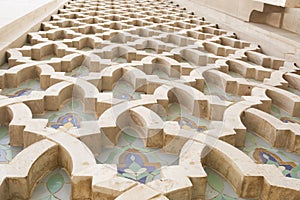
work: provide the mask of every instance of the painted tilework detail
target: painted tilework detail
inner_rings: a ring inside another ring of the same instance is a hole
[[[71,113],[67,113],[64,115],[59,117],[56,123],[52,123],[51,126],[52,128],[57,129],[62,126],[66,128],[66,129],[75,128],[80,128],[80,120],[79,116],[76,115],[78,114]]]
[[[206,126],[198,126],[195,122],[190,119],[183,117],[179,117],[181,118],[177,118],[176,121],[178,121],[179,126],[183,129],[188,130],[194,130],[198,132],[204,132],[202,131],[206,130]]]
[[[0,163],[7,163],[13,159],[23,148],[24,147],[18,147],[9,145],[10,140],[9,135],[8,127],[6,126],[0,126]]]
[[[300,179],[300,155],[299,155],[292,153],[287,152],[282,149],[271,147],[268,143],[258,136],[252,133],[248,132],[247,131],[246,138],[245,147],[241,149],[244,152],[248,155],[255,161],[258,163],[269,164],[275,165],[276,166],[282,171],[283,175],[288,176],[286,177],[296,178]]]
[[[221,29],[215,24],[210,23],[167,1],[152,2],[126,1],[80,1],[69,1],[49,22],[44,22],[41,31],[30,34],[29,39],[31,43],[21,48],[14,49],[9,59],[9,65],[0,66],[4,74],[8,72],[17,79],[19,74],[13,74],[11,68],[18,66],[17,62],[36,65],[35,73],[43,72],[43,88],[53,86],[57,83],[66,82],[66,91],[71,93],[68,88],[81,90],[77,81],[88,81],[82,88],[84,94],[72,94],[77,97],[56,105],[57,111],[46,111],[39,115],[34,115],[34,119],[48,119],[47,127],[40,128],[46,133],[42,138],[47,138],[48,131],[52,134],[72,136],[84,143],[86,148],[90,147],[94,156],[89,156],[90,160],[96,159],[97,164],[116,164],[118,176],[126,178],[145,184],[160,178],[161,167],[166,166],[179,165],[179,155],[165,152],[163,148],[147,148],[144,139],[131,127],[122,128],[116,116],[107,115],[102,121],[101,116],[110,107],[121,105],[145,106],[151,113],[155,112],[163,121],[155,120],[162,133],[164,128],[161,124],[167,125],[170,120],[176,129],[196,137],[190,140],[203,144],[208,141],[195,141],[205,135],[217,140],[218,135],[211,132],[221,128],[223,112],[231,105],[247,100],[246,96],[252,95],[251,88],[265,89],[262,81],[247,78],[257,76],[262,72],[264,78],[277,71],[277,66],[268,66],[268,70],[256,63],[250,62],[247,53],[260,54],[262,50],[258,45],[238,40],[235,34]],[[278,167],[287,178],[300,178],[300,156],[272,147],[253,133],[247,133],[245,147],[240,149],[257,163],[274,165]],[[71,183],[69,176],[63,169],[58,168],[43,178],[35,188],[31,200],[63,200],[70,199]],[[207,180],[206,200],[229,200],[240,199],[226,180],[212,169],[206,168]],[[8,104],[17,102],[23,95],[30,99],[36,91],[42,91],[39,79],[25,81],[17,88],[2,88],[1,94],[4,99],[10,98]],[[4,126],[0,128],[0,163],[8,163],[23,147],[10,147],[8,129]],[[300,123],[300,117],[292,117],[272,104],[271,114],[285,123]],[[86,113],[83,105],[76,95],[83,96],[83,102],[98,103],[90,106],[96,109],[98,113]],[[115,138],[105,144],[105,129],[116,129]],[[216,79],[205,74],[214,69],[222,75]],[[265,58],[273,63],[281,63],[280,59],[261,55],[256,58]],[[185,108],[181,105],[175,90],[182,91]],[[234,60],[240,61],[245,68],[239,69],[229,63]],[[294,65],[284,69],[288,73],[297,73]],[[135,116],[136,125],[143,128],[148,128]],[[155,92],[160,85],[172,89],[164,91]],[[288,87],[286,90],[300,96],[300,91]],[[205,112],[202,119],[194,115],[200,110]],[[209,98],[213,95],[219,97],[216,104]],[[197,108],[199,101],[207,103],[204,107]],[[215,83],[224,77],[224,86]],[[44,49],[38,47],[46,42],[50,44]],[[111,145],[113,140],[118,140],[117,145]],[[228,140],[235,139],[235,135],[230,135]],[[153,10],[149,10],[143,3],[149,5]],[[239,88],[245,88],[247,95]],[[52,136],[51,141],[56,142],[56,138]],[[225,134],[235,129],[231,127]],[[262,96],[269,95],[263,91]],[[241,119],[236,117],[234,123]],[[47,97],[38,100],[46,101]],[[127,76],[126,71],[133,74]],[[257,100],[261,98],[253,94]],[[140,100],[145,97],[145,103]],[[65,141],[60,141],[62,147]],[[94,144],[98,148],[91,148]],[[209,149],[214,145],[209,144]],[[219,127],[213,127],[216,123]],[[21,78],[30,79],[26,76]],[[116,122],[111,124],[105,122]]]
[[[26,81],[19,86],[15,88],[10,88],[4,89],[1,93],[1,94],[9,97],[9,98],[13,98],[22,96],[26,96],[30,95],[32,91],[41,91],[42,89],[40,87],[40,81],[35,79],[31,80]]]
[[[147,157],[138,151],[133,149],[129,149],[121,155],[118,162],[122,164],[118,164],[118,173],[120,176],[128,178],[142,183],[146,183],[152,181],[157,176],[159,176],[161,164],[159,163],[149,163]]]
[[[96,116],[94,114],[86,113],[83,110],[83,104],[78,100],[74,98],[65,103],[60,109],[59,111],[48,111],[44,113],[46,114],[40,115],[36,115],[33,117],[38,118],[45,118],[49,120],[48,126],[52,128],[56,129],[60,128],[68,130],[69,129],[80,128],[81,126],[80,125],[81,121],[92,121],[96,120]]]
[[[125,177],[142,183],[146,183],[159,178],[160,176],[160,167],[166,165],[166,166],[178,164],[178,155],[170,154],[164,152],[160,149],[149,148],[145,147],[144,142],[140,139],[135,131],[129,129],[122,133],[119,139],[119,142],[117,146],[112,148],[107,148],[103,150],[100,155],[96,156],[97,163],[117,164],[118,172],[119,176]]]
[[[114,97],[118,99],[123,100],[129,101],[131,100],[140,99],[140,95],[144,93],[138,92],[136,92],[132,86],[126,81],[122,80],[119,80],[115,85],[112,91]]]
[[[296,123],[300,124],[300,118],[298,117],[293,117],[291,116],[283,110],[274,105],[272,105],[271,108],[271,114],[275,117],[286,123]]]
[[[206,168],[205,170],[208,176],[207,177],[207,184],[205,200],[244,200],[243,198],[239,198],[234,191],[231,185],[220,175],[216,172],[209,168]]]
[[[33,192],[31,199],[32,200],[65,200],[70,199],[71,187],[70,179],[69,176],[64,169],[58,168],[57,168],[49,174],[42,179]]]

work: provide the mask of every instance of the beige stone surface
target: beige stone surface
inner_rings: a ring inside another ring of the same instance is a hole
[[[138,185],[129,190],[118,197],[117,196],[116,200],[124,200],[131,199],[135,200],[146,199],[154,199],[161,195],[160,194],[159,192],[154,190],[150,187],[146,185]],[[140,195],[137,195],[138,194]]]
[[[167,198],[176,200],[183,199],[191,199],[192,193],[192,189],[191,191],[192,184],[186,175],[183,168],[180,166],[167,166],[169,167],[165,167],[161,168],[161,177],[163,177],[159,180],[156,180],[149,183],[147,185],[157,191],[159,191],[167,197]]]
[[[219,17],[228,22],[228,26],[242,29],[253,38],[259,36],[264,45],[271,40],[275,43],[264,46],[238,39],[237,35],[199,17],[167,1],[149,1],[145,2],[125,1],[76,1],[68,2],[50,21],[42,23],[41,30],[28,34],[28,45],[21,46],[24,38],[24,26],[36,26],[53,11],[62,5],[63,1],[52,1],[43,5],[36,13],[28,12],[19,31],[14,31],[14,27],[21,23],[17,20],[8,26],[0,28],[0,37],[4,29],[12,32],[11,37],[5,37],[4,47],[0,49],[0,55],[7,52],[7,62],[0,71],[0,124],[8,125],[10,145],[26,147],[11,162],[0,165],[0,199],[29,199],[32,191],[41,178],[58,166],[65,168],[70,176],[72,189],[70,199],[172,199],[176,200],[205,199],[207,179],[205,167],[209,167],[222,175],[230,183],[238,197],[268,200],[284,198],[296,200],[300,198],[300,180],[286,178],[277,167],[257,163],[238,148],[244,146],[246,131],[252,131],[264,138],[271,146],[283,148],[289,152],[300,153],[299,124],[284,123],[270,113],[272,103],[292,117],[300,117],[300,97],[289,89],[299,90],[299,67],[286,60],[265,54],[264,50],[285,43],[279,54],[298,63],[299,38],[294,35],[276,35],[284,30],[272,33],[273,28],[239,22],[236,18],[252,22],[260,22],[279,27],[283,16],[282,27],[298,32],[292,24],[295,20],[292,16],[296,8],[282,9],[277,6],[297,7],[297,1],[252,0],[208,1],[183,1],[190,6],[203,5],[222,11]],[[119,143],[119,137],[126,128],[133,128],[146,147],[156,148],[179,157],[178,164],[160,167],[159,178],[145,184],[118,176],[117,165],[97,163],[95,158],[106,148],[116,147]],[[49,120],[38,118],[37,114],[60,110],[65,102],[74,97],[82,103],[84,114],[91,113],[97,118],[89,121],[80,121],[80,127],[54,129],[49,127]],[[5,94],[6,89],[15,88],[32,79],[39,80],[42,91],[33,91],[29,94],[12,98]],[[115,93],[116,85],[123,80],[134,92],[140,93],[140,97],[118,98]],[[202,130],[198,130],[198,123],[190,129],[179,123],[184,117],[201,119],[208,124]],[[83,66],[89,70],[88,74],[77,77],[68,74]],[[180,105],[179,117],[173,119],[170,106],[174,104]],[[36,21],[30,21],[33,15],[40,15]],[[214,85],[214,89],[210,90],[209,85]]]
[[[64,4],[67,1],[49,0],[38,0],[27,2],[23,1],[13,2],[5,0],[1,2],[1,10],[2,16],[0,22],[0,38],[2,38],[0,45],[1,52],[0,53],[1,61],[1,65],[5,60],[5,52],[8,48],[15,47],[23,45],[26,41],[26,34],[30,30],[39,30],[39,25],[44,19],[49,19],[51,14]],[[11,34],[7,34],[8,31]]]
[[[240,38],[258,43],[264,47],[264,52],[270,55],[274,55],[288,60],[300,64],[299,55],[299,30],[295,31],[297,29],[299,21],[297,17],[299,12],[299,8],[286,8],[285,11],[281,8],[281,12],[285,13],[281,17],[276,19],[276,24],[281,24],[279,20],[284,20],[282,28],[276,28],[269,25],[256,23],[246,23],[239,17],[236,14],[236,12],[228,13],[228,8],[230,4],[226,6],[219,6],[220,4],[216,4],[212,6],[203,4],[204,1],[197,1],[193,0],[187,1],[179,1],[175,0],[174,2],[178,3],[179,5],[187,8],[188,9],[201,16],[205,16],[205,18],[209,20],[219,24],[221,27],[232,30],[239,35]],[[259,19],[263,19],[264,23],[268,21],[270,17],[270,23],[273,18],[268,13],[257,17]],[[276,10],[280,9],[280,7],[275,7],[275,11]],[[270,39],[272,39],[273,43],[270,43]],[[233,18],[232,15],[235,15]]]
[[[1,190],[0,197],[3,199],[29,199],[31,192],[35,185],[38,180],[51,171],[58,165],[57,161],[58,151],[58,145],[48,140],[43,140],[30,146],[15,158],[11,163],[7,164],[3,164],[1,167],[1,182],[3,183],[5,179],[6,184],[1,186]]]
[[[243,121],[248,130],[253,131],[258,134],[266,140],[273,146],[281,148],[286,148],[288,151],[297,152],[299,151],[297,145],[299,142],[299,134],[300,126],[297,124],[294,125],[286,124],[273,116],[269,114],[253,108],[252,108],[245,111],[245,116],[243,117]]]

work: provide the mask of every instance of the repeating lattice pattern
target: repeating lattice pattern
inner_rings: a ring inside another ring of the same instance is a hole
[[[53,184],[55,177],[71,186],[71,199],[135,199],[138,195],[138,199],[232,199],[236,197],[266,199],[300,199],[299,161],[300,145],[300,83],[299,68],[292,63],[263,54],[260,46],[246,41],[239,40],[234,33],[221,29],[216,25],[205,20],[168,1],[147,0],[143,1],[74,0],[69,2],[48,22],[43,23],[41,31],[28,34],[29,43],[20,48],[7,50],[8,62],[0,71],[0,85],[1,89],[0,110],[1,114],[0,157],[0,199],[29,199],[38,181],[49,172],[60,166],[68,172],[70,179],[63,173],[56,172],[49,179],[47,186],[51,197],[62,198],[59,193],[60,186]],[[218,171],[234,188],[234,196],[218,191],[218,185],[212,182],[216,176],[211,169]]]

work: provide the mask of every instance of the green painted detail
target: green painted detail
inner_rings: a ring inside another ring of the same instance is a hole
[[[122,149],[117,149],[110,154],[105,162],[106,163],[111,164],[113,161],[115,156],[118,154],[123,152]]]
[[[53,194],[54,194],[60,190],[62,188],[64,184],[64,180],[63,176],[59,173],[57,173],[53,175],[48,179],[47,186],[48,190]]]
[[[223,196],[221,194],[219,195],[212,200],[224,200],[222,198]]]
[[[130,136],[132,135],[124,134],[124,137],[127,142],[131,144],[132,143],[136,140],[136,137]]]
[[[292,177],[295,178],[299,178],[300,176],[300,165],[299,165],[295,167],[290,171],[292,172],[290,172]]]
[[[222,180],[218,177],[219,176],[213,173],[208,173],[208,179],[207,177],[208,183],[214,190],[215,190],[220,193],[222,193],[224,188]]]
[[[0,139],[1,139],[7,135],[8,133],[8,128],[4,126],[2,127],[0,127]]]
[[[58,114],[54,114],[52,115],[48,118],[50,122],[54,121],[59,115]]]

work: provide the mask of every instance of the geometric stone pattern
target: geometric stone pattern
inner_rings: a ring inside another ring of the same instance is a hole
[[[0,72],[0,85],[2,92],[0,98],[0,122],[3,127],[8,126],[9,142],[6,147],[23,146],[15,157],[0,165],[0,199],[28,199],[42,178],[58,167],[63,167],[70,176],[71,199],[205,199],[207,188],[207,167],[217,171],[229,182],[238,196],[242,198],[273,199],[300,199],[300,180],[281,173],[282,160],[273,154],[260,148],[255,151],[253,158],[243,150],[250,132],[255,133],[273,148],[281,148],[297,157],[300,152],[300,82],[299,69],[292,63],[270,56],[264,55],[259,45],[237,39],[236,35],[198,17],[167,1],[119,1],[75,0],[68,3],[48,22],[43,22],[41,31],[28,34],[28,44],[7,51],[8,63]],[[128,128],[136,133],[130,136],[142,141],[143,146],[156,150],[159,155],[170,154],[178,157],[177,163],[169,164],[153,161],[128,147],[122,157],[124,163],[112,163],[99,161],[109,148],[119,147],[123,137],[129,138]],[[133,174],[140,175],[154,166],[159,169],[159,175],[152,169],[153,180],[132,178]],[[81,110],[72,103],[70,111],[64,107],[71,100],[83,105]],[[278,166],[268,163],[266,155],[278,160]],[[275,108],[285,113],[285,117],[274,115]],[[179,106],[179,114],[172,114],[174,105]],[[27,82],[34,79],[38,85],[32,86]],[[143,167],[135,167],[141,160]]]

